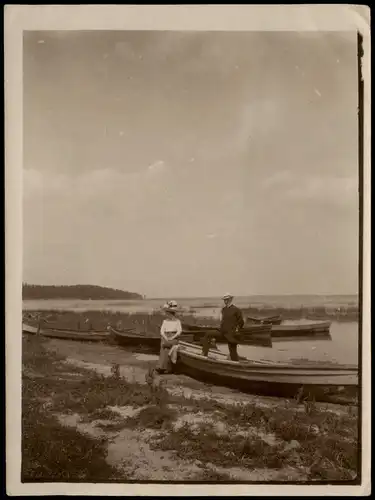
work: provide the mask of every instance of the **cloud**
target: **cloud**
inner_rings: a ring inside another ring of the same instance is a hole
[[[47,174],[34,168],[24,169],[23,174],[23,193],[26,198],[30,196],[33,197],[43,193],[54,195],[59,192],[67,189],[72,183],[73,179],[63,174]]]
[[[293,177],[292,173],[288,170],[281,170],[267,177],[261,182],[261,186],[266,189],[275,187],[280,186],[287,185],[293,181]]]
[[[147,167],[150,172],[154,173],[163,172],[166,168],[165,162],[162,160],[158,160],[151,164]]]
[[[319,175],[294,173],[288,170],[282,170],[272,175],[265,178],[261,183],[262,190],[270,191],[273,198],[277,198],[282,201],[287,201],[311,203],[321,203],[338,206],[346,206],[358,203],[358,178],[353,176],[345,176]]]
[[[337,267],[340,280],[353,261],[357,209],[356,80],[355,36],[350,46],[327,54],[328,40],[321,40],[322,34],[143,32],[80,32],[56,34],[38,32],[25,47],[25,138],[25,166],[24,179],[24,219],[26,267],[36,280],[113,282],[149,293],[177,292],[208,293],[207,282],[212,290],[221,290],[226,280],[249,291],[261,285],[264,290],[304,291],[307,286],[320,287],[315,268],[328,264]],[[311,262],[311,276],[305,273],[302,261]],[[41,38],[47,43],[37,45]]]
[[[236,132],[237,145],[241,148],[250,148],[251,151],[257,145],[257,141],[268,139],[270,133],[275,133],[279,128],[285,115],[285,105],[280,98],[275,96],[272,98],[262,98],[254,99],[252,95],[244,98],[248,102],[241,107],[238,116],[238,126]]]
[[[336,177],[322,176],[320,177],[308,177],[304,179],[298,179],[295,185],[289,188],[285,192],[285,198],[292,200],[308,202],[321,203],[338,206],[346,206],[358,203],[358,179],[351,177]]]
[[[122,172],[112,168],[97,169],[72,176],[68,172],[63,175],[57,175],[52,172],[39,173],[35,171],[25,170],[24,195],[24,208],[25,224],[33,228],[42,217],[46,226],[54,225],[53,220],[59,221],[65,219],[70,221],[71,231],[80,234],[92,234],[100,228],[100,233],[105,234],[114,225],[131,232],[134,241],[137,236],[140,226],[147,226],[149,232],[156,230],[159,225],[178,216],[178,210],[172,211],[171,206],[176,208],[173,197],[167,190],[163,174],[164,166],[160,163],[155,162],[154,169],[150,169],[146,166],[135,172]]]
[[[119,39],[114,41],[114,55],[127,63],[143,64],[142,62],[153,68],[158,67],[169,66],[172,62],[176,74],[187,76],[191,75],[200,79],[204,74],[213,73],[220,77],[229,75],[245,66],[248,60],[248,53],[239,49],[250,40],[257,42],[258,37],[251,34],[231,33],[212,33],[186,31],[178,32],[165,32],[157,32],[141,33],[137,35],[123,36]]]
[[[43,188],[43,174],[39,171],[35,169],[31,168],[23,170],[23,189],[24,195],[32,195],[37,192]]]
[[[58,174],[52,171],[41,171],[34,168],[24,169],[23,174],[23,188],[25,197],[34,196],[42,193],[55,196],[59,194],[64,195],[68,193],[73,194],[80,198],[85,198],[95,196],[99,193],[104,194],[113,191],[129,191],[140,187],[147,189],[148,184],[155,186],[155,174],[161,175],[167,168],[164,160],[159,160],[154,162],[147,167],[131,172],[122,172],[117,169],[108,167],[94,170],[84,171],[74,177],[68,173],[62,174]]]

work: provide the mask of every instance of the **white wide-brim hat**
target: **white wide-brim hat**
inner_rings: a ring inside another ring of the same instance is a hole
[[[178,303],[174,300],[169,301],[163,305],[163,310],[166,312],[175,312],[175,313],[179,311]]]
[[[224,295],[223,295],[222,299],[225,300],[225,299],[229,299],[234,297],[232,294],[228,293]]]

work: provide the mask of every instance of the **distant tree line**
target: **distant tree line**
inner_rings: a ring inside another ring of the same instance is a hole
[[[130,292],[117,289],[110,288],[92,285],[77,285],[63,286],[35,285],[23,283],[22,291],[23,299],[27,300],[36,299],[79,299],[86,300],[90,299],[94,300],[121,299],[143,299],[143,296],[137,293]]]

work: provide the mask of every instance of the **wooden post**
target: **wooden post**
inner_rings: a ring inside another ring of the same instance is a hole
[[[118,363],[114,363],[113,365],[112,363],[111,373],[114,378],[120,378],[120,365]]]

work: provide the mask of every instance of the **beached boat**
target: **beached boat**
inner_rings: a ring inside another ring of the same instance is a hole
[[[323,332],[319,333],[311,334],[305,333],[297,336],[295,335],[289,335],[285,334],[278,336],[272,336],[272,344],[278,343],[285,342],[299,342],[326,341],[332,341],[332,337],[330,332]]]
[[[160,349],[161,339],[160,335],[148,335],[134,331],[119,331],[111,327],[110,331],[113,338],[119,345],[126,346],[142,346],[150,348],[153,351],[159,353]],[[194,344],[195,342],[199,343],[194,339],[193,333],[187,332],[183,332],[181,336],[180,335],[180,340]]]
[[[261,323],[256,324],[251,321],[245,324],[245,326],[241,333],[246,332],[246,336],[251,338],[255,341],[257,339],[266,339],[270,332],[272,340],[279,341],[288,341],[320,339],[325,340],[331,340],[330,332],[331,322],[329,321],[315,322],[303,324],[279,324]],[[183,329],[190,332],[195,332],[196,334],[200,334],[200,332],[217,331],[219,327],[195,325],[183,323]]]
[[[207,331],[207,330],[211,331],[215,330],[215,331],[219,328],[215,326],[200,325],[196,325],[183,322],[181,322],[182,328],[183,330],[188,331],[197,331],[195,330]]]
[[[105,335],[109,333],[108,329],[98,330],[92,330],[74,329],[62,328],[50,327],[50,325],[47,329],[47,327],[43,327],[43,330],[48,331],[52,330],[57,332],[59,331],[64,332],[68,332],[80,334],[96,334]]]
[[[261,316],[256,317],[248,316],[247,319],[250,323],[257,324],[263,324],[280,325],[282,322],[282,317],[279,315],[273,315],[275,316],[259,317]]]
[[[39,327],[44,330],[48,330],[68,332],[87,334],[92,333],[100,334],[104,334],[108,333],[108,329],[98,329],[100,330],[90,328],[86,329],[76,328],[67,328],[59,327],[52,323],[44,320],[39,321],[41,322],[36,321],[32,321],[25,324],[29,327],[37,329]]]
[[[61,339],[66,340],[89,341],[90,342],[103,342],[108,340],[110,336],[108,332],[103,333],[89,332],[85,332],[66,330],[41,330],[40,333],[44,337]]]
[[[155,352],[160,352],[160,336],[152,335],[154,336],[148,336],[144,334],[138,333],[134,331],[119,331],[111,327],[110,332],[113,338],[119,345],[124,346],[143,346],[148,347]]]
[[[84,341],[97,342],[101,342],[109,339],[110,335],[108,331],[93,332],[87,331],[78,331],[59,329],[48,329],[36,327],[31,326],[23,323],[22,330],[23,333],[34,334],[34,335],[38,334],[44,337],[71,340]]]
[[[317,338],[320,337],[327,337],[327,333],[329,337],[329,334],[331,325],[331,321],[326,321],[322,322],[311,323],[301,324],[292,324],[272,325],[271,334],[272,338],[277,338],[286,337],[295,338],[308,336]]]
[[[315,399],[320,401],[332,399],[332,393],[342,393],[345,389],[352,393],[356,392],[358,384],[358,367],[353,365],[339,365],[323,363],[293,363],[287,364],[262,360],[256,361],[242,359],[238,362],[230,360],[227,355],[217,350],[210,350],[208,357],[203,356],[198,347],[189,343],[181,342],[176,369],[181,372],[204,381],[211,382],[217,385],[224,385],[248,392],[265,394],[277,396],[287,396],[292,397],[302,390],[304,394],[314,395]]]
[[[38,333],[38,328],[24,323],[22,325],[22,332],[25,333],[34,335]]]
[[[271,325],[245,325],[244,329],[241,329],[238,335],[239,344],[246,345],[268,347],[272,347],[271,329]],[[194,325],[183,323],[182,326],[183,330],[194,335],[194,340],[200,343],[202,339],[207,332],[217,334],[216,341],[218,343],[227,343],[226,339],[220,335],[219,327],[209,326]]]

